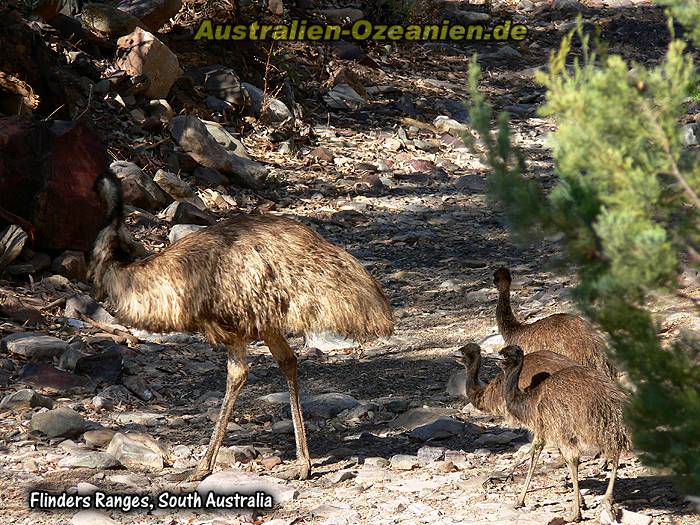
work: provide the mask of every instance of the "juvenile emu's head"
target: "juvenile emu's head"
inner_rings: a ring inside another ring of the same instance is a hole
[[[459,349],[462,355],[457,359],[468,371],[479,365],[481,356],[481,349],[479,345],[475,343],[469,343]]]
[[[507,268],[501,267],[496,270],[493,275],[493,281],[498,291],[506,291],[510,288],[512,280],[510,272]]]
[[[503,359],[500,366],[503,370],[508,370],[513,368],[517,366],[522,363],[524,354],[522,348],[516,345],[510,345],[505,347],[499,352]]]

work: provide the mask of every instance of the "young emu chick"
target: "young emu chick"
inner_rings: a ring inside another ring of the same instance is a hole
[[[578,469],[580,455],[585,452],[601,452],[612,461],[612,470],[603,503],[609,509],[612,504],[614,486],[620,453],[631,446],[629,434],[623,420],[623,408],[627,399],[623,391],[612,381],[597,371],[578,365],[567,367],[553,373],[531,389],[523,392],[518,386],[523,366],[524,357],[523,350],[517,346],[507,346],[500,352],[504,359],[502,366],[505,374],[503,393],[508,410],[514,418],[532,431],[536,438],[532,445],[535,450],[524,487],[515,505],[522,506],[530,483],[535,464],[543,447],[547,445],[558,447],[570,470],[574,494],[574,500],[571,521],[581,521],[581,496],[578,483]]]
[[[124,226],[121,186],[112,176],[98,178],[96,189],[108,206],[109,223],[99,234],[92,253],[90,274],[99,298],[110,297],[121,320],[135,327],[156,332],[202,332],[212,345],[225,345],[227,352],[227,383],[222,408],[205,455],[191,476],[192,481],[202,479],[211,472],[236,400],[247,379],[246,347],[249,342],[263,339],[287,378],[299,465],[299,478],[309,477],[311,465],[299,396],[296,356],[285,338],[285,334],[309,331],[331,331],[360,340],[389,335],[393,328],[391,309],[381,288],[360,263],[344,250],[329,243],[307,227],[293,220],[266,215],[254,216],[241,215],[188,235],[153,257],[130,263]]]
[[[519,322],[514,316],[510,302],[511,272],[505,268],[499,268],[492,276],[499,294],[496,312],[497,324],[506,344],[520,346],[526,354],[542,350],[546,350],[566,356],[577,363],[600,371],[609,377],[615,379],[616,372],[605,354],[605,342],[592,325],[580,316],[564,313],[551,315],[528,324]]]
[[[505,417],[510,425],[515,426],[519,423],[508,412],[503,394],[503,383],[505,379],[505,375],[502,371],[488,383],[480,382],[479,375],[481,364],[481,347],[475,343],[470,343],[459,349],[463,356],[457,360],[466,368],[465,397],[470,402],[479,410],[486,413]],[[571,360],[559,354],[547,351],[542,351],[529,354],[524,357],[523,366],[518,385],[521,390],[527,390],[536,386],[555,371],[574,365]]]

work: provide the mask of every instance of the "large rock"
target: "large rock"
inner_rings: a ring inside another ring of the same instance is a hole
[[[84,7],[81,13],[81,18],[85,26],[92,31],[113,39],[132,33],[138,27],[146,28],[146,24],[137,17],[117,8],[107,4],[97,3],[90,3]]]
[[[171,18],[178,13],[182,6],[182,0],[122,0],[116,4],[119,9],[131,15],[140,20],[152,30],[157,31]]]
[[[260,188],[267,176],[267,168],[260,163],[232,154],[219,144],[209,132],[203,122],[195,116],[182,115],[172,118],[170,123],[171,133],[176,143],[201,165],[218,170],[227,175],[238,184],[247,187]]]
[[[66,342],[58,338],[40,333],[27,332],[21,333],[22,332],[9,335],[3,338],[0,342],[0,348],[14,355],[20,356],[26,359],[49,359],[53,357],[61,355],[68,347]]]
[[[35,414],[32,418],[31,423],[31,430],[40,432],[50,437],[72,437],[81,434],[84,430],[85,426],[85,422],[82,416],[70,408],[63,407]]]
[[[41,395],[30,389],[22,389],[4,397],[0,403],[0,410],[4,410],[26,408],[45,407],[49,409],[53,407],[53,401],[48,397]]]
[[[95,180],[104,173],[108,163],[106,150],[97,133],[82,122],[44,121],[31,122],[15,117],[0,118],[0,207],[30,222],[35,229],[34,248],[59,251],[68,249],[85,250],[91,249],[97,234],[104,224],[106,217],[106,209],[94,190]]]
[[[423,407],[410,410],[402,414],[392,421],[390,425],[393,428],[402,428],[411,431],[418,427],[432,423],[441,417],[453,415],[458,412],[453,409],[448,409],[428,407]]]
[[[163,190],[146,174],[135,164],[127,161],[116,161],[111,164],[109,169],[121,182],[125,202],[142,208],[151,210],[163,207],[167,201],[167,196]]]
[[[275,505],[281,505],[290,501],[296,497],[297,493],[296,489],[291,486],[281,484],[272,478],[238,470],[227,470],[214,473],[199,484],[197,488],[197,492],[204,497],[208,494],[213,492],[218,495],[227,495],[238,493],[246,495],[253,494],[258,491],[262,491],[272,496]]]
[[[167,98],[171,88],[177,78],[182,74],[177,57],[159,40],[152,34],[140,28],[137,28],[131,33],[118,39],[118,56],[115,65],[124,70],[133,78],[144,74],[149,80],[149,86],[144,92],[145,96],[151,99],[158,99]]]
[[[238,156],[250,159],[251,158],[242,142],[231,134],[227,129],[217,122],[212,121],[202,120],[209,132],[219,144],[220,144],[226,149]]]
[[[161,450],[146,439],[138,438],[134,435],[129,435],[119,433],[115,434],[106,450],[107,453],[112,455],[123,465],[129,467],[139,467],[158,471],[163,469],[163,454]]]

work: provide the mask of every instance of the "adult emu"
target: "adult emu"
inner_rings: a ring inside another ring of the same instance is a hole
[[[330,331],[360,340],[389,335],[393,329],[392,312],[383,291],[361,264],[344,250],[328,242],[307,227],[293,220],[267,215],[239,215],[184,237],[158,254],[133,263],[129,255],[129,236],[123,224],[122,190],[118,181],[109,174],[96,181],[96,189],[108,207],[109,223],[98,235],[93,251],[89,270],[98,298],[109,298],[122,321],[135,327],[156,332],[202,332],[212,345],[225,345],[227,352],[227,383],[221,411],[205,455],[189,479],[199,480],[211,473],[237,398],[247,379],[246,346],[253,341],[263,339],[287,379],[299,466],[299,479],[307,479],[311,466],[297,380],[297,360],[285,337],[289,333],[299,334],[308,331]]]

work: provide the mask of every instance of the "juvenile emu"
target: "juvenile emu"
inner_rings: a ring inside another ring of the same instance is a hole
[[[526,354],[542,350],[548,350],[568,357],[577,363],[600,371],[612,379],[616,378],[616,373],[605,353],[605,341],[588,321],[577,315],[562,313],[551,315],[528,324],[519,322],[513,313],[510,302],[511,272],[505,268],[498,268],[493,275],[493,280],[499,294],[496,310],[496,318],[499,330],[506,344],[520,346]]]
[[[578,470],[580,455],[585,452],[601,452],[613,462],[610,478],[603,502],[608,509],[612,506],[614,485],[621,452],[631,447],[630,437],[623,420],[623,408],[627,400],[626,395],[612,380],[595,370],[577,364],[554,372],[538,384],[526,391],[519,389],[519,384],[524,358],[523,350],[517,346],[507,346],[499,352],[504,358],[502,365],[505,376],[503,392],[508,411],[514,418],[532,431],[536,439],[532,445],[534,452],[523,490],[517,500],[516,507],[522,506],[533,474],[535,464],[543,447],[547,445],[558,447],[570,470],[574,494],[574,500],[571,521],[581,521],[581,497],[578,483]]]
[[[360,340],[389,335],[393,329],[392,312],[383,291],[361,264],[345,251],[328,242],[307,227],[293,220],[266,215],[256,216],[241,215],[188,235],[156,255],[136,262],[130,262],[127,241],[129,236],[124,227],[121,185],[109,175],[98,179],[96,188],[108,207],[109,223],[99,234],[92,253],[90,275],[99,298],[109,297],[122,321],[136,327],[157,332],[202,332],[212,345],[225,345],[227,352],[227,383],[221,411],[205,455],[191,476],[192,481],[202,479],[211,472],[236,400],[247,379],[246,345],[251,341],[263,339],[287,378],[299,468],[299,478],[304,479],[310,475],[311,464],[299,395],[296,357],[285,338],[285,334],[309,331],[331,331]]]
[[[481,366],[481,347],[475,343],[470,343],[459,349],[463,356],[457,360],[466,368],[466,380],[465,387],[466,399],[473,404],[475,408],[486,413],[505,417],[509,424],[514,425],[519,424],[508,412],[503,394],[503,383],[506,376],[502,371],[487,384],[478,379]],[[547,351],[541,351],[528,354],[524,357],[523,366],[518,385],[521,390],[527,390],[534,387],[555,371],[577,364],[562,355]]]

